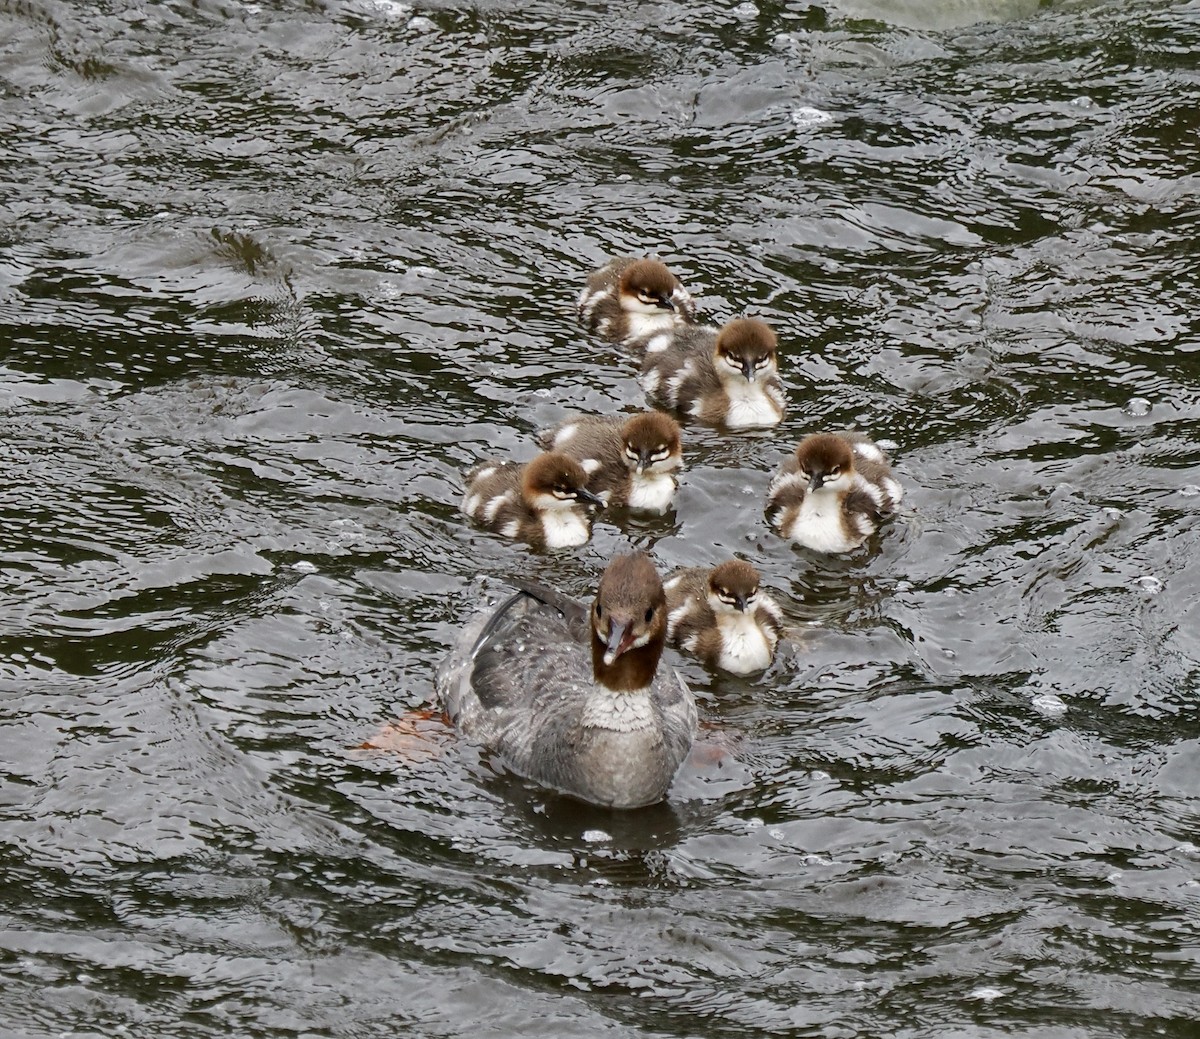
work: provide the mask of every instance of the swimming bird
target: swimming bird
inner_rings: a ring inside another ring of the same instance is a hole
[[[674,471],[683,465],[679,424],[664,412],[650,411],[631,416],[584,416],[567,420],[538,434],[538,442],[544,449],[563,452],[577,459],[589,475],[588,489],[602,499],[608,507],[662,513],[670,507],[677,486]]]
[[[592,522],[586,505],[603,506],[603,501],[587,489],[588,474],[577,460],[559,452],[546,452],[527,463],[488,461],[477,466],[466,475],[462,512],[485,528],[506,537],[523,541],[537,548],[558,548],[581,545],[589,540]]]
[[[676,570],[665,582],[668,607],[668,639],[672,645],[695,656],[708,666],[741,675],[759,671],[770,665],[783,628],[782,612],[770,594],[761,588],[759,570],[745,561],[732,559],[711,568],[699,567]]]
[[[681,412],[704,423],[735,429],[773,427],[781,421],[786,408],[786,398],[777,370],[777,336],[767,323],[755,318],[738,318],[717,329],[704,326],[681,326],[638,339],[633,346],[644,349],[640,382],[652,404]]]
[[[849,552],[864,543],[899,506],[903,493],[882,449],[862,433],[813,434],[800,441],[792,457],[782,464],[768,488],[767,516],[771,525],[778,533],[820,553]]]
[[[697,709],[691,692],[674,670],[658,668],[666,639],[667,607],[660,576],[646,554],[616,555],[605,569],[590,608],[546,587],[527,582],[492,613],[483,612],[464,628],[436,677],[437,696],[452,722],[469,738],[497,755],[511,771],[549,788],[601,807],[634,808],[662,801],[679,764],[687,757],[697,730]]]
[[[587,329],[617,343],[679,325],[685,325],[695,321],[695,305],[692,297],[666,265],[659,261],[647,258],[618,257],[590,274],[577,302],[578,316]]]

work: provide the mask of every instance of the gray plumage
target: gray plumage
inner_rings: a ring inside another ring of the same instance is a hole
[[[449,717],[466,736],[492,751],[515,772],[542,785],[596,805],[627,809],[655,803],[665,796],[674,773],[689,752],[697,725],[696,707],[689,689],[673,670],[656,667],[665,637],[665,598],[654,573],[656,614],[647,644],[629,649],[610,666],[618,670],[624,658],[645,657],[632,665],[636,688],[616,689],[605,684],[604,645],[593,610],[549,589],[530,583],[491,612],[478,615],[463,630],[437,676],[437,694]],[[632,616],[640,617],[648,600],[635,597]],[[621,602],[612,598],[607,612],[621,612]]]

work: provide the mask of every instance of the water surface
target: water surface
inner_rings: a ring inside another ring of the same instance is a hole
[[[1200,1012],[1200,545],[1200,335],[1197,331],[1200,7],[1196,3],[848,0],[835,5],[278,2],[0,2],[0,509],[0,893],[0,1032],[7,1036],[468,1036],[1188,1037]],[[358,749],[431,699],[433,670],[462,620],[513,576],[533,574],[583,597],[613,551],[647,546],[664,569],[742,555],[763,570],[799,636],[767,673],[744,681],[678,662],[738,764],[681,781],[666,806],[620,815],[577,807],[520,783],[430,721],[403,754]],[[614,253],[650,251],[670,261],[715,323],[750,311],[778,328],[794,407],[776,435],[687,430],[687,468],[673,517],[621,526],[601,523],[585,548],[542,556],[470,528],[457,513],[461,469],[489,455],[530,457],[533,431],[576,411],[626,411],[642,402],[628,362],[576,328],[572,304],[586,272]],[[804,432],[854,424],[890,442],[907,507],[869,551],[844,560],[813,557],[767,532],[760,507],[771,471]]]

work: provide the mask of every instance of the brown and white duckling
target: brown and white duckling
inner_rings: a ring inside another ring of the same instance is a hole
[[[708,666],[741,675],[759,671],[770,665],[783,628],[782,612],[772,597],[761,588],[759,571],[749,563],[734,559],[710,568],[698,567],[678,570],[670,575],[664,585],[668,604],[668,638],[672,645],[695,656]]]
[[[777,369],[778,338],[768,324],[756,318],[738,318],[717,329],[699,326],[681,327],[656,334],[638,341],[638,345],[646,347],[639,380],[651,403],[683,413],[705,423],[734,429],[774,427],[782,420],[787,402]]]
[[[656,260],[619,257],[590,274],[577,302],[579,317],[587,329],[617,343],[695,321],[695,305],[692,297],[666,265]]]
[[[466,475],[462,512],[483,527],[506,537],[523,541],[537,548],[558,548],[581,545],[590,539],[591,519],[586,505],[603,506],[603,502],[587,488],[588,474],[576,459],[558,452],[547,452],[527,463],[490,461],[477,466]]]
[[[436,678],[437,695],[448,716],[464,734],[500,757],[511,770],[546,787],[603,807],[634,808],[662,801],[696,734],[697,710],[691,691],[673,669],[658,669],[666,639],[667,607],[660,577],[648,557],[640,554],[616,556],[605,570],[590,608],[548,588],[528,583],[493,612],[480,614],[464,628]]]
[[[662,513],[670,507],[677,486],[674,472],[682,466],[681,433],[678,423],[664,412],[652,411],[631,416],[585,416],[568,420],[538,434],[538,442],[543,448],[562,452],[576,458],[589,474],[588,489],[602,499],[608,507]]]
[[[800,442],[791,458],[781,464],[768,489],[767,513],[770,524],[778,533],[820,553],[841,553],[858,548],[896,510],[902,499],[902,487],[893,475],[883,450],[866,436],[856,433],[810,435]]]

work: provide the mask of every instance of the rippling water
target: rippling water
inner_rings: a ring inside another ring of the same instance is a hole
[[[1200,4],[1180,1],[848,0],[830,5],[443,3],[0,0],[0,502],[0,878],[0,1034],[6,1036],[972,1036],[1194,1036],[1200,1009],[1200,361],[1199,357]],[[649,546],[664,569],[741,554],[760,566],[800,634],[766,675],[742,681],[683,662],[709,724],[738,749],[736,766],[682,778],[667,806],[621,815],[582,809],[506,777],[419,711],[455,627],[508,577],[531,572],[583,596],[611,553],[628,543]],[[621,528],[602,523],[585,549],[540,556],[472,529],[457,514],[460,470],[488,454],[530,456],[532,431],[577,410],[616,412],[641,400],[628,364],[575,327],[572,301],[587,271],[614,253],[649,251],[668,259],[716,322],[749,310],[779,329],[794,408],[776,436],[687,431],[688,466],[674,516]],[[890,441],[909,504],[873,552],[848,559],[817,559],[768,534],[760,510],[769,474],[803,432],[853,423]],[[417,731],[392,750],[364,750],[397,717]]]

